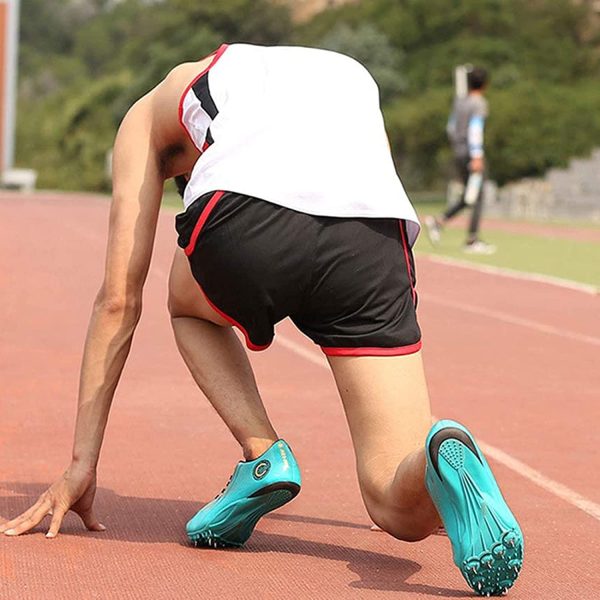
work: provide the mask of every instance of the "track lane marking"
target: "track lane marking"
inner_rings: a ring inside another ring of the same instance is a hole
[[[554,495],[558,497],[583,511],[600,522],[600,505],[586,498],[577,492],[558,482],[551,479],[519,460],[513,457],[501,450],[484,442],[478,441],[478,443],[486,455],[488,455],[496,461]]]
[[[600,522],[600,505],[590,500],[566,486],[548,477],[498,448],[478,439],[478,443],[484,453],[500,464],[553,495],[584,512]],[[459,304],[440,300],[429,296],[429,294],[420,295],[431,301],[469,312],[474,312],[483,316],[494,318],[517,325],[525,326],[536,330],[586,342],[600,345],[600,339],[564,331],[548,326],[502,313],[468,305],[466,307]],[[309,349],[278,332],[275,338],[276,344],[283,347],[319,367],[329,370],[328,364],[324,355]],[[151,269],[157,277],[165,278],[168,273],[154,263]]]
[[[501,450],[478,439],[478,444],[486,454],[499,463],[555,496],[578,508],[600,522],[600,505],[588,499],[564,485],[551,479]],[[566,333],[557,329],[526,320],[515,318],[505,314],[476,307],[471,307],[467,309],[459,304],[447,303],[447,305],[471,312],[477,312],[485,316],[491,316],[514,324],[527,326],[544,332],[557,334],[569,337]],[[278,332],[275,340],[278,345],[283,347],[319,367],[329,370],[326,358],[321,354],[308,349]],[[167,272],[156,264],[152,264],[150,270],[155,276],[164,280],[167,276]],[[572,333],[573,339],[590,337]],[[600,345],[600,340],[592,337],[593,343]],[[437,301],[429,296],[428,301]],[[445,301],[438,301],[440,305]]]
[[[563,278],[534,272],[524,271],[520,271],[504,267],[500,267],[484,264],[477,264],[464,260],[457,259],[426,253],[419,253],[417,258],[420,260],[425,260],[436,264],[440,264],[495,275],[503,276],[509,278],[546,284],[586,293],[592,295],[600,295],[600,288],[592,284],[585,284],[572,280]]]
[[[526,327],[543,333],[555,335],[568,339],[598,346],[600,346],[600,338],[584,334],[581,334],[562,329],[505,313],[465,303],[460,303],[442,299],[433,295],[426,293],[420,293],[419,297],[428,302],[447,307],[498,320],[514,325]]]
[[[478,443],[484,453],[507,468],[550,493],[584,512],[600,522],[600,505],[585,497],[564,485],[547,477],[538,471],[500,449],[478,439]],[[325,358],[321,355],[304,347],[278,332],[275,339],[276,343],[319,367],[329,370]]]

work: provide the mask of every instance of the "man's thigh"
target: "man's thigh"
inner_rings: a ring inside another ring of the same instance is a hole
[[[169,297],[168,301],[169,309],[172,318],[181,317],[192,317],[210,321],[218,325],[225,326],[230,324],[210,306],[198,284],[193,277],[187,257],[181,249],[177,249],[174,256],[169,277]]]
[[[405,356],[332,356],[328,357],[345,410],[354,446],[361,483],[378,481],[383,482],[391,480],[399,463],[407,456],[416,450],[423,448],[426,436],[431,426],[431,410],[420,351]]]

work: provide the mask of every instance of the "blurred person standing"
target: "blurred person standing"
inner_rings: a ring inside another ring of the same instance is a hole
[[[488,103],[484,96],[488,81],[487,72],[482,68],[475,67],[467,73],[468,94],[463,97],[456,95],[447,130],[452,148],[456,177],[461,183],[463,187],[459,200],[453,204],[439,217],[427,216],[425,222],[430,241],[435,245],[439,243],[444,225],[466,207],[473,207],[464,250],[469,253],[488,254],[495,252],[495,247],[479,239],[479,231],[483,205],[483,186],[485,169],[484,146],[484,132],[485,120],[489,114]]]

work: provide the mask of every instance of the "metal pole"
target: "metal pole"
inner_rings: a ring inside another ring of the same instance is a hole
[[[455,68],[455,95],[459,98],[463,98],[467,96],[468,92],[467,78],[470,65],[460,65]]]
[[[18,61],[19,26],[20,0],[8,0],[8,20],[6,36],[5,95],[4,134],[3,144],[4,148],[2,170],[10,169],[14,166],[15,144],[16,114],[17,81]]]

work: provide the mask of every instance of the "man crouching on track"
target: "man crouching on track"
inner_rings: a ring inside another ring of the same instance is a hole
[[[111,403],[141,312],[142,290],[148,272],[164,182],[172,177],[185,177],[184,212],[176,217],[179,239],[171,270],[169,309],[179,349],[194,378],[242,448],[245,461],[239,462],[225,490],[191,519],[186,530],[196,546],[240,546],[247,540],[260,517],[292,499],[301,488],[300,471],[290,447],[278,436],[264,409],[247,356],[231,326],[240,328],[251,350],[264,350],[273,340],[275,324],[287,316],[326,353],[345,409],[353,441],[362,496],[372,520],[395,538],[412,542],[428,537],[443,522],[453,546],[454,560],[471,587],[480,594],[500,594],[513,584],[522,565],[523,536],[471,434],[457,422],[441,421],[431,427],[431,413],[421,357],[421,336],[416,316],[415,270],[411,248],[419,231],[417,217],[396,174],[387,142],[376,84],[362,65],[343,55],[316,49],[225,45],[202,62],[181,64],[130,109],[119,129],[114,148],[113,191],[105,277],[95,303],[84,351],[72,462],[63,476],[26,512],[2,526],[3,533],[16,536],[34,527],[47,515],[53,515],[47,537],[56,537],[67,510],[78,513],[89,530],[103,530],[93,511],[98,458]]]

